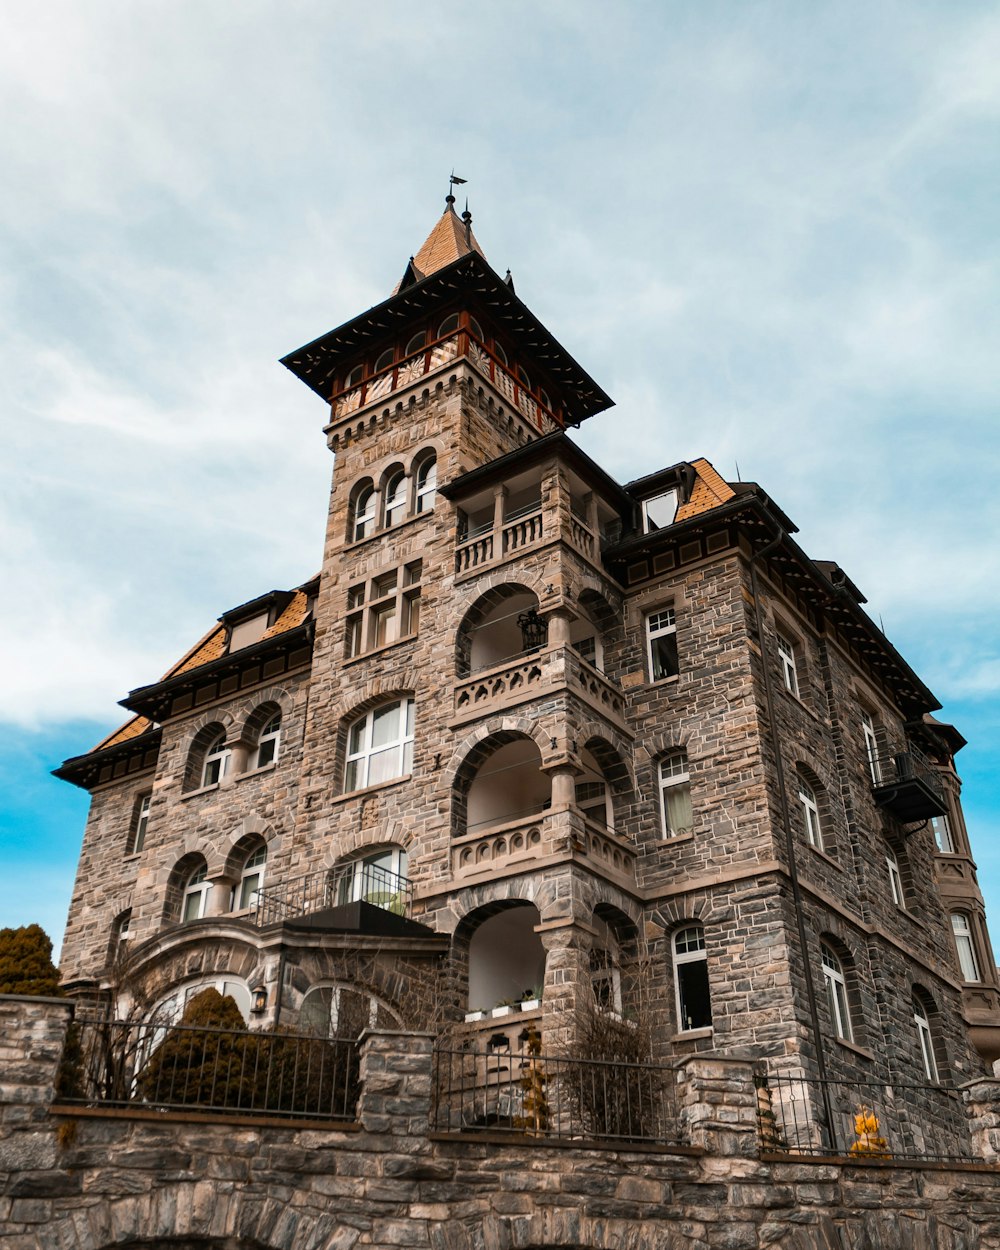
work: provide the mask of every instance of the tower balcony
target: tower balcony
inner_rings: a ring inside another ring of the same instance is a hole
[[[584,517],[572,510],[567,523],[562,523],[556,506],[545,507],[537,496],[508,509],[494,511],[492,498],[481,511],[466,512],[464,522],[460,525],[455,557],[456,580],[460,581],[559,538],[591,561],[597,560],[600,549],[600,538]]]
[[[923,755],[911,744],[904,749],[894,750],[890,749],[869,758],[875,804],[904,824],[920,822],[947,814],[947,803],[933,769]]]

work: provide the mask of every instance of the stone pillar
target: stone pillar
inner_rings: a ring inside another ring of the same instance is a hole
[[[543,1049],[546,1053],[563,1052],[572,1048],[578,1037],[580,1017],[591,1003],[590,976],[590,949],[592,937],[590,929],[570,919],[545,922],[535,927],[546,953],[546,961],[543,1003]]]
[[[508,492],[506,486],[500,484],[495,488],[494,497],[494,517],[493,528],[498,533],[502,530],[504,513]],[[494,553],[499,556],[499,549]]]
[[[393,1149],[409,1153],[428,1148],[431,1107],[433,1034],[385,1030],[365,1030],[361,1036],[360,1072],[361,1090],[358,1105],[358,1119],[368,1133],[392,1135],[396,1140]]]
[[[702,1148],[711,1154],[750,1157],[756,1156],[758,1144],[757,1121],[757,1100],[753,1077],[753,1061],[747,1057],[714,1054],[688,1056],[677,1063],[677,1107],[681,1130],[688,1143]]]
[[[227,878],[223,877],[211,878],[211,887],[205,913],[208,916],[223,915],[229,912],[233,888],[233,883]]]
[[[557,609],[549,614],[547,618],[548,632],[547,642],[549,646],[570,646],[571,617],[564,609]]]
[[[574,765],[561,764],[551,769],[551,800],[552,810],[558,810],[572,807],[575,803],[575,784],[578,771]]]
[[[960,1087],[969,1123],[972,1156],[992,1165],[1000,1162],[1000,1079],[993,1077],[985,1077],[966,1083]]]
[[[36,1173],[56,1166],[55,1124],[49,1116],[48,1109],[55,1099],[58,1074],[68,1028],[75,1009],[70,999],[0,995],[0,1168],[0,1172]]]

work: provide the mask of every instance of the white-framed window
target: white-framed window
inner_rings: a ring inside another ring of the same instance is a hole
[[[955,854],[955,845],[948,817],[946,814],[931,818],[931,826],[934,836],[936,846],[939,852],[947,854]]]
[[[418,560],[379,575],[367,583],[358,583],[348,589],[345,647],[348,658],[415,635],[419,630],[422,562]]]
[[[243,866],[239,883],[234,893],[233,909],[241,911],[256,906],[259,891],[262,885],[267,858],[267,849],[265,845],[261,845],[249,855]]]
[[[822,969],[831,1021],[836,1037],[849,1042],[853,1041],[853,1032],[848,1000],[846,979],[842,963],[836,952],[825,943],[821,945]]]
[[[345,379],[345,389],[347,389],[360,385],[364,378],[364,364],[359,364],[352,368]]]
[[[912,1001],[913,1016],[917,1037],[919,1050],[925,1074],[930,1083],[939,1084],[939,1073],[934,1048],[934,1042],[928,1015],[924,1006],[915,995]]]
[[[605,781],[592,778],[575,784],[575,802],[577,807],[586,818],[597,824],[608,828],[612,826],[610,798]]]
[[[152,795],[150,791],[137,797],[133,818],[133,825],[129,842],[129,853],[136,854],[142,851],[148,827]]]
[[[376,493],[373,485],[367,483],[357,494],[354,502],[352,528],[352,537],[354,541],[359,541],[371,535],[374,531],[376,519]]]
[[[371,854],[335,869],[338,906],[359,900],[398,914],[405,914],[407,904],[408,854],[400,847],[385,847]]]
[[[221,732],[208,744],[204,760],[201,782],[202,787],[218,784],[228,773],[232,753],[226,744],[226,732]]]
[[[109,956],[109,964],[123,958],[127,952],[127,944],[130,938],[131,922],[131,910],[129,909],[118,915],[113,923]]]
[[[809,782],[800,772],[798,776],[798,797],[803,810],[803,827],[808,844],[819,850],[823,850],[823,837],[818,802],[815,792]]]
[[[207,909],[208,899],[211,889],[211,883],[207,879],[207,866],[203,863],[192,871],[185,883],[182,900],[181,919],[183,923],[197,920],[205,916]]]
[[[378,706],[353,722],[348,730],[345,778],[345,789],[348,793],[408,774],[412,768],[414,732],[414,704],[412,699],[405,698],[398,701]]]
[[[642,501],[642,506],[645,532],[649,532],[672,525],[676,517],[678,505],[678,493],[676,489],[672,489],[661,494]]]
[[[406,475],[401,469],[391,475],[386,481],[384,489],[383,511],[385,528],[392,526],[405,519],[407,508],[407,484]]]
[[[891,848],[887,848],[885,858],[892,902],[899,908],[905,908],[905,897],[899,864],[896,854]]]
[[[875,722],[872,715],[865,709],[861,709],[861,716],[862,732],[866,756],[872,780],[877,785],[881,784],[881,768],[879,758],[879,742]]]
[[[782,679],[786,690],[795,696],[799,698],[799,687],[797,674],[795,648],[793,643],[785,636],[778,634],[776,640]]]
[[[981,978],[969,915],[962,913],[951,913],[951,924],[959,963],[963,979],[967,982],[979,982]]]
[[[437,466],[435,457],[430,457],[421,462],[416,477],[415,510],[417,514],[429,512],[434,509],[436,498]]]
[[[679,675],[679,670],[675,613],[673,608],[664,608],[649,614],[646,618],[647,648],[650,677],[653,682]]]
[[[690,925],[676,932],[672,940],[676,1005],[679,1033],[712,1026],[712,1017],[706,946],[703,927],[699,925]]]
[[[261,730],[255,750],[251,758],[250,768],[262,768],[277,761],[279,750],[282,718],[280,710],[269,718]]]
[[[693,821],[688,758],[685,750],[679,749],[669,753],[660,760],[658,765],[659,787],[662,828],[665,837],[673,837],[691,832]]]

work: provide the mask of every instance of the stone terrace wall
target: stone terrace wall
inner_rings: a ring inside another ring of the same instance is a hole
[[[350,1250],[357,1247],[427,1247],[431,1250],[507,1250],[554,1247],[602,1250],[757,1250],[780,1246],[787,1250],[985,1250],[1000,1246],[1000,1169],[994,1164],[957,1166],[765,1161],[755,1157],[750,1104],[736,1064],[692,1057],[679,1073],[680,1103],[692,1146],[668,1152],[561,1147],[483,1135],[458,1139],[429,1134],[431,1036],[371,1033],[364,1047],[359,1129],[324,1130],[196,1121],[193,1116],[146,1113],[145,1118],[98,1115],[88,1109],[47,1112],[68,1012],[65,1002],[1,997],[0,1238],[5,1250],[162,1250]],[[997,1117],[981,1110],[974,1118],[981,1146],[989,1146]],[[983,1086],[969,1096],[988,1100],[996,1092]]]

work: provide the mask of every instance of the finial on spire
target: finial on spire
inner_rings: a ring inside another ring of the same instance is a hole
[[[455,185],[464,185],[467,181],[466,179],[456,176],[452,170],[449,180],[449,191],[446,197],[446,204],[450,207],[455,204],[455,198],[453,193]]]
[[[465,224],[466,243],[470,250],[472,249],[471,231],[472,215],[469,209],[468,200],[466,197],[465,208],[462,215],[462,219]]]

